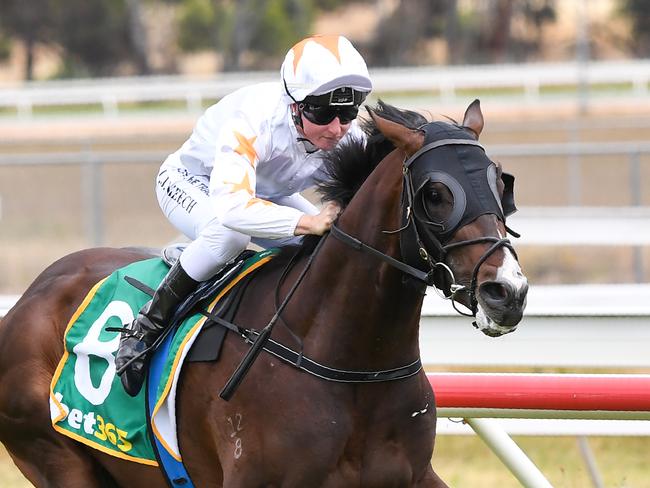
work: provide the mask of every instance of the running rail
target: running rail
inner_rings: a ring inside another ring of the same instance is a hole
[[[515,374],[471,373],[430,373],[426,375],[436,395],[438,417],[462,418],[493,451],[526,488],[552,486],[536,466],[498,424],[492,419],[497,418],[650,420],[650,375]]]

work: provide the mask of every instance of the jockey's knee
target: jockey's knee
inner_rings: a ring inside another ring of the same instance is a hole
[[[235,257],[246,249],[251,240],[250,236],[234,231],[229,231],[219,236],[215,243],[215,247],[227,262]]]
[[[226,263],[234,258],[246,248],[250,241],[250,237],[235,231],[226,228],[217,222],[215,225],[206,226],[201,233],[185,250],[181,256],[181,265],[190,276],[197,281],[205,281],[221,270]]]

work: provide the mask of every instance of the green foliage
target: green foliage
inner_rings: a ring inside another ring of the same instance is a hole
[[[9,35],[23,42],[30,51],[36,42],[56,45],[61,47],[66,60],[61,72],[73,74],[84,72],[94,76],[110,75],[121,61],[131,60],[133,51],[128,29],[129,23],[128,14],[124,0],[30,0],[26,2],[19,0],[0,0],[0,27]]]
[[[179,46],[182,50],[190,52],[205,49],[214,48],[217,44],[217,15],[212,0],[184,0],[183,6],[179,21]]]
[[[52,0],[56,6],[57,40],[63,47],[71,65],[83,65],[92,76],[105,76],[110,74],[119,62],[130,59],[132,50],[129,36],[127,12],[124,0]]]
[[[259,25],[252,38],[251,47],[264,55],[284,55],[289,48],[299,40],[308,35],[314,14],[314,9],[311,1],[279,0],[268,0],[259,20]]]
[[[0,32],[0,63],[8,60],[10,56],[11,45],[11,41],[8,37],[4,36]]]
[[[336,9],[348,2],[345,0],[314,0],[314,6],[320,10],[325,11],[331,11]]]
[[[237,2],[222,0],[184,0],[179,24],[180,28],[179,45],[184,51],[190,51],[213,48],[221,51],[224,57],[224,70],[241,69],[242,54],[253,52],[258,66],[276,63],[289,47],[308,34],[315,14],[314,0],[241,0]]]

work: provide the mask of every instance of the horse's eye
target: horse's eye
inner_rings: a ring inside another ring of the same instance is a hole
[[[437,204],[441,202],[441,195],[432,182],[427,182],[423,188],[422,195],[423,199],[430,204]]]
[[[447,187],[443,184],[439,182],[428,181],[422,188],[419,193],[416,205],[416,215],[422,220],[430,223],[441,224],[446,221],[453,208],[453,196]]]

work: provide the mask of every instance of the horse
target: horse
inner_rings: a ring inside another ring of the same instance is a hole
[[[355,141],[328,154],[320,189],[323,199],[338,202],[344,209],[329,233],[319,241],[315,255],[289,247],[258,271],[244,293],[232,322],[259,330],[271,321],[280,298],[293,291],[271,336],[276,342],[292,345],[299,340],[304,357],[344,376],[345,380],[318,377],[264,352],[259,355],[228,402],[218,394],[250,346],[234,334],[227,334],[219,361],[184,364],[177,394],[179,444],[187,470],[196,487],[387,487],[392,486],[437,487],[447,486],[432,468],[436,421],[435,396],[421,366],[418,339],[421,306],[426,290],[437,289],[474,319],[476,328],[493,337],[514,331],[522,317],[528,286],[507,233],[505,218],[514,208],[511,177],[487,157],[478,140],[485,122],[477,99],[467,109],[462,122],[426,120],[423,115],[380,102],[368,110],[366,141]],[[141,486],[162,487],[167,485],[160,469],[115,458],[57,433],[51,426],[48,404],[50,382],[63,352],[63,337],[67,322],[94,284],[121,266],[152,257],[152,252],[135,248],[94,248],[72,253],[49,266],[33,282],[0,324],[0,439],[25,477],[38,487],[92,488]]]

